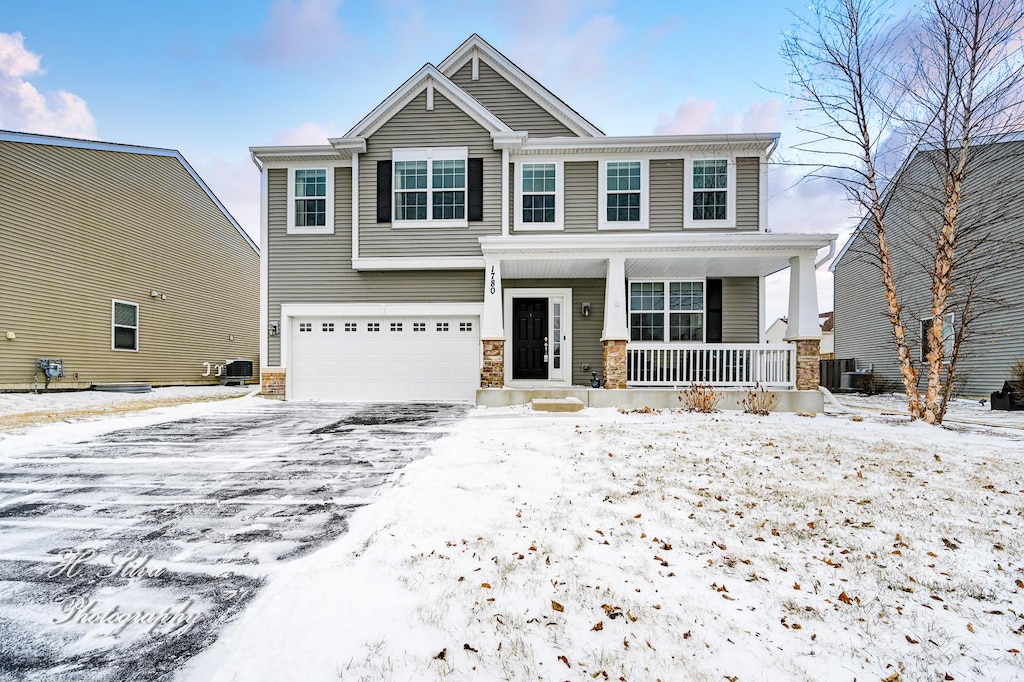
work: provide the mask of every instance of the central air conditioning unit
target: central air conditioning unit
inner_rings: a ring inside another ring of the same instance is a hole
[[[239,358],[227,360],[224,365],[224,372],[221,379],[221,385],[244,385],[245,381],[255,379],[253,371],[254,365],[253,361],[246,360]]]

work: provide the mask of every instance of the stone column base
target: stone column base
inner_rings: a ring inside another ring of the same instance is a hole
[[[627,364],[626,351],[627,341],[621,340],[608,339],[603,341],[603,365],[605,382],[604,387],[610,389],[625,389],[627,385]]]
[[[483,347],[483,363],[480,382],[481,388],[501,388],[504,384],[504,339],[486,339],[482,341]]]
[[[261,392],[265,397],[280,400],[284,400],[286,391],[286,370],[282,368],[278,369],[264,369],[261,373]]]
[[[820,383],[820,339],[804,339],[796,341],[797,350],[796,385],[797,390],[818,390]]]

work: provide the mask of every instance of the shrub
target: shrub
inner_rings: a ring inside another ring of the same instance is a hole
[[[890,381],[873,372],[865,375],[862,379],[859,388],[860,392],[870,396],[879,395],[885,393],[893,393],[897,391],[899,385],[895,382]]]
[[[722,395],[716,391],[714,387],[708,384],[698,384],[694,383],[687,389],[680,391],[679,399],[683,404],[684,409],[690,412],[711,413],[716,411],[718,405],[722,399]]]
[[[747,394],[741,401],[744,412],[757,415],[768,415],[773,408],[778,404],[778,398],[774,392],[765,391],[759,382],[752,388],[748,389]]]
[[[1014,399],[1020,402],[1024,402],[1024,358],[1019,358],[1011,365],[1010,372],[1010,384]]]

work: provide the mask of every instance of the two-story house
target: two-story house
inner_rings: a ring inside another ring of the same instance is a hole
[[[468,400],[509,387],[568,392],[571,387],[590,387],[594,373],[605,389],[686,386],[695,381],[728,386],[770,385],[780,389],[817,389],[819,324],[814,274],[817,252],[834,244],[834,235],[772,233],[765,212],[766,164],[779,139],[776,134],[609,137],[475,34],[438,65],[425,65],[343,136],[313,146],[252,147],[253,157],[262,172],[262,285],[264,390],[294,399]],[[788,336],[790,344],[764,343],[765,276],[793,267]]]

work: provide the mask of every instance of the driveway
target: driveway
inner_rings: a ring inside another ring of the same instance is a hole
[[[428,452],[430,443],[466,414],[468,406],[425,404],[309,404],[248,401],[242,408],[209,416],[111,433],[96,439],[13,458],[0,456],[0,680],[145,680],[162,678],[214,641],[218,631],[252,599],[276,564],[305,555],[345,532],[351,511],[370,502],[399,469]]]

